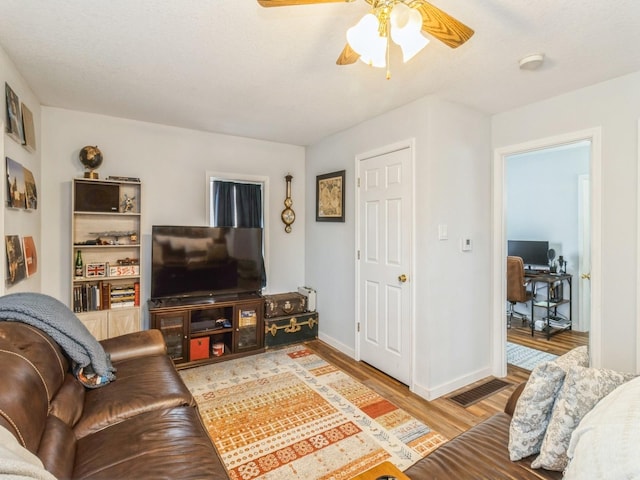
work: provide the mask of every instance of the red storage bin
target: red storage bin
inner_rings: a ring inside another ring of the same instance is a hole
[[[190,344],[190,361],[209,358],[209,337],[203,337],[191,339]]]

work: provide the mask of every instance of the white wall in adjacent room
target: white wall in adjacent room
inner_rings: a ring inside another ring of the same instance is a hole
[[[42,174],[48,179],[43,187],[43,230],[48,233],[43,246],[43,291],[56,297],[68,304],[70,297],[71,254],[70,235],[71,179],[82,176],[84,171],[77,155],[84,145],[97,145],[105,158],[98,172],[102,180],[110,175],[138,177],[142,183],[142,237],[143,247],[142,270],[146,280],[143,284],[143,300],[148,299],[150,286],[150,242],[151,226],[155,224],[176,225],[207,225],[206,172],[213,172],[268,177],[269,189],[266,213],[269,222],[266,228],[268,289],[273,293],[294,290],[304,282],[305,212],[303,197],[305,170],[303,147],[210,133],[55,108],[43,107],[43,139],[46,154]],[[291,234],[285,233],[280,217],[285,196],[285,175],[293,174],[292,193],[297,218]]]
[[[317,290],[321,338],[351,355],[355,353],[356,338],[355,327],[355,160],[356,156],[411,138],[415,138],[415,269],[411,276],[415,293],[414,343],[415,349],[414,390],[424,397],[434,398],[488,374],[492,353],[489,268],[490,244],[490,121],[488,117],[466,107],[429,96],[348,129],[307,148],[307,173],[306,192],[307,212],[315,212],[315,175],[346,169],[346,223],[316,222],[314,213],[307,214],[306,281]],[[473,239],[473,252],[461,252],[459,242],[462,237]],[[449,241],[438,241],[438,224],[448,224]]]

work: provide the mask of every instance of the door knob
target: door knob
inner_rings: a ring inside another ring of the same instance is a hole
[[[591,276],[590,277],[590,273],[584,273],[586,274],[582,274],[581,277],[582,279],[586,279],[590,280]]]
[[[402,283],[405,283],[407,280],[407,276],[404,274],[402,274],[398,276],[398,280]]]

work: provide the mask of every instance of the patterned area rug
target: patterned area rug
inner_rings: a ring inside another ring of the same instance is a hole
[[[552,354],[509,342],[508,341],[506,346],[507,356],[507,363],[514,365],[527,370],[533,370],[537,365],[557,358],[557,355]]]
[[[274,479],[348,479],[384,461],[390,461],[403,471],[445,441],[444,437],[302,346],[296,346],[243,358],[181,371],[181,375],[197,401],[204,422],[233,480]]]

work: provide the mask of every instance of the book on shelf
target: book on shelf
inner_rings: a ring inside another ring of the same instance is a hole
[[[122,301],[113,303],[112,301],[111,305],[111,309],[123,308],[128,307],[134,307],[134,301],[132,300],[130,301]]]
[[[85,283],[73,286],[73,311],[77,313],[104,310],[108,310],[112,308],[132,307],[140,305],[140,288],[139,283],[123,285],[114,285],[110,283],[100,281],[96,283]]]
[[[89,284],[75,285],[73,291],[73,311],[76,313],[87,312],[100,310],[104,308],[102,293],[101,289],[102,287],[101,283],[96,284]]]
[[[140,306],[140,284],[139,282],[135,282],[134,285],[134,306]]]

